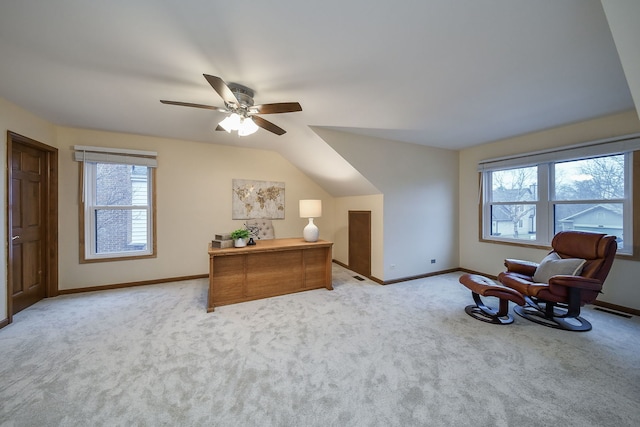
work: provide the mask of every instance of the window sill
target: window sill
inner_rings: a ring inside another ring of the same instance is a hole
[[[479,241],[483,243],[497,244],[511,246],[526,247],[534,249],[539,249],[548,250],[552,249],[550,245],[545,245],[538,243],[525,243],[525,241],[507,240],[494,239],[480,238]]]
[[[156,253],[151,254],[139,255],[115,256],[109,257],[91,258],[87,258],[81,257],[80,264],[96,263],[103,262],[121,261],[154,258],[158,258]]]

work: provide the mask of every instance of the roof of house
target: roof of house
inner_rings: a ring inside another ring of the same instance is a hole
[[[622,217],[623,213],[623,207],[619,204],[610,204],[601,205],[599,204],[580,211],[576,213],[559,220],[560,222],[575,221],[580,218],[598,211],[606,211],[615,215]]]

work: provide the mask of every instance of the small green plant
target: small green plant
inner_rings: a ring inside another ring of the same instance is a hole
[[[234,240],[241,239],[245,239],[249,238],[249,231],[246,229],[237,229],[231,233],[231,238]]]

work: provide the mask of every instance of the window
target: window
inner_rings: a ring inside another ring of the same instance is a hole
[[[487,177],[490,181],[490,192],[491,200],[488,204],[491,219],[490,224],[490,236],[500,236],[513,239],[535,239],[535,221],[536,203],[538,196],[536,191],[538,184],[537,167],[527,167],[505,170],[499,170],[488,173]]]
[[[626,173],[625,165],[630,163],[625,155],[615,155],[596,158],[564,162],[553,164],[554,179],[553,183],[554,195],[553,199],[554,221],[554,231],[573,230],[599,232],[617,236],[619,250],[624,250],[625,228],[625,207],[630,210],[630,198],[625,197],[626,190],[629,180],[625,179]],[[629,230],[630,226],[625,229]]]
[[[549,246],[554,235],[559,231],[570,230],[605,233],[616,236],[619,253],[632,254],[633,228],[633,211],[632,182],[633,171],[633,153],[631,149],[621,150],[619,144],[598,144],[596,149],[590,146],[535,154],[514,158],[483,161],[480,165],[482,176],[482,239],[525,244]],[[640,139],[633,139],[632,147],[640,146]]]
[[[115,156],[98,153],[93,155],[89,152],[77,151],[75,157],[83,162],[81,168],[83,188],[82,210],[84,214],[81,219],[81,261],[85,262],[155,256],[154,233],[154,205],[153,201],[154,169],[155,162],[148,163],[147,159],[128,155]]]

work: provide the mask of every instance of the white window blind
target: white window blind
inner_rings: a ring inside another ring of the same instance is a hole
[[[620,154],[640,150],[640,134],[634,134],[626,136],[589,142],[589,143],[575,145],[559,148],[539,151],[491,159],[483,160],[478,163],[478,171],[484,171],[531,166],[555,161],[570,160],[581,158],[599,157],[605,155]]]
[[[124,164],[137,165],[157,168],[157,152],[136,150],[108,148],[77,145],[73,147],[74,151],[74,160],[82,162],[85,161],[90,162]]]

